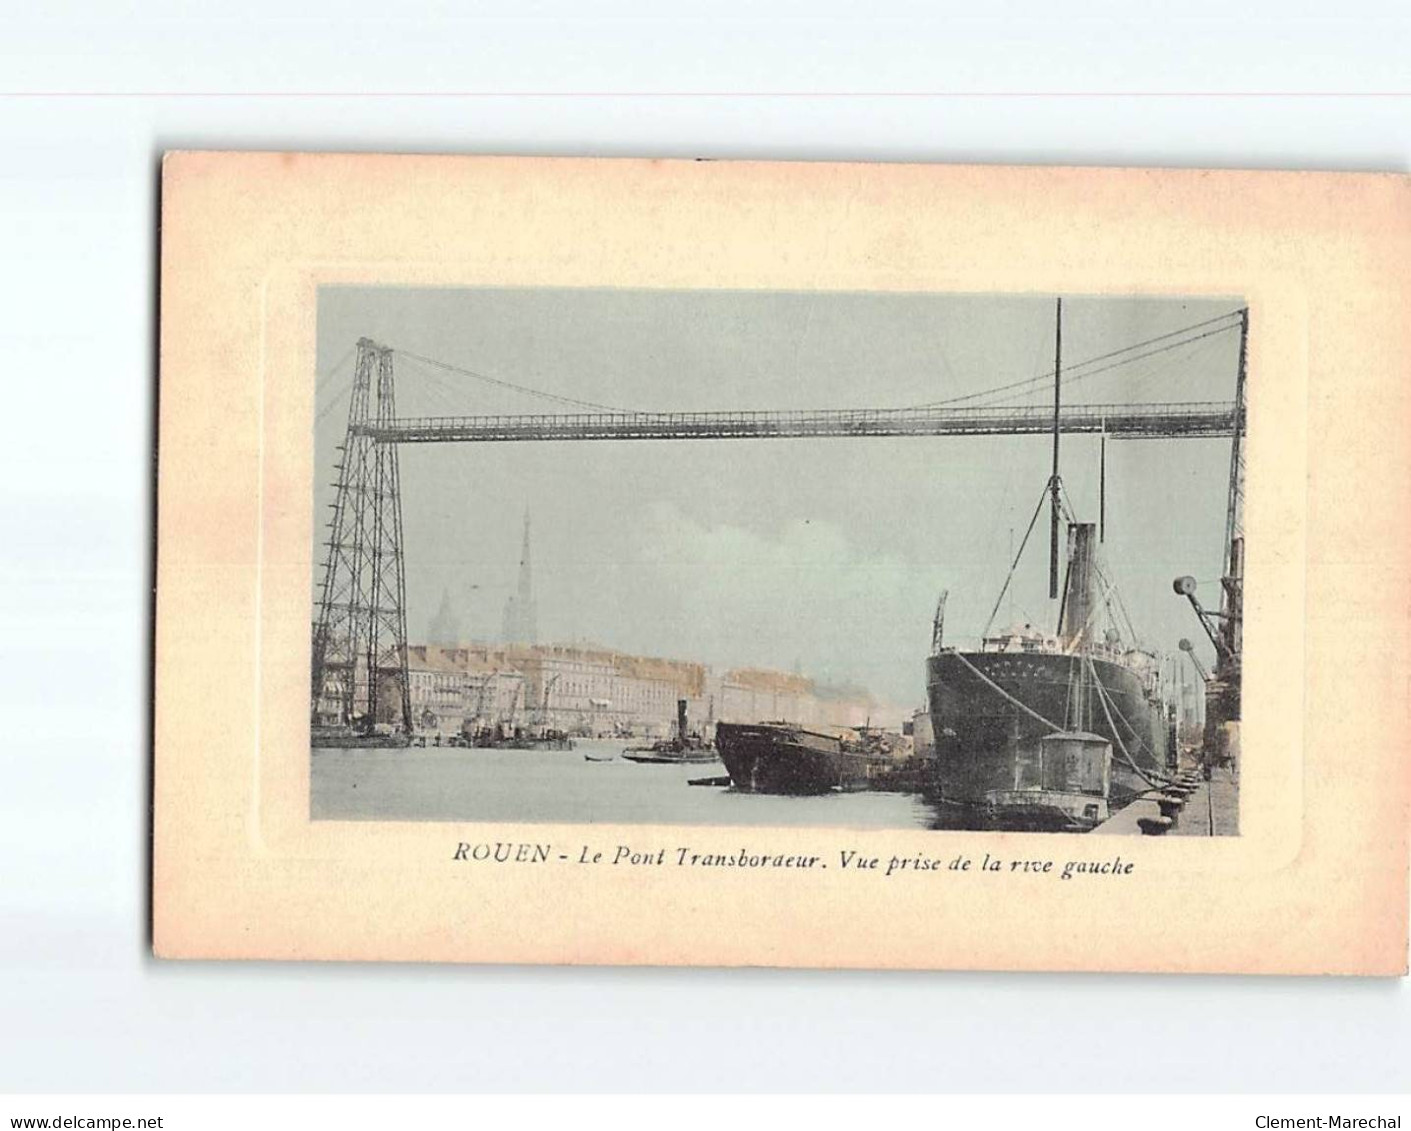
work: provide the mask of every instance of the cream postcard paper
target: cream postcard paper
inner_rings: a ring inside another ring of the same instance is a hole
[[[1401,177],[1328,174],[176,153],[163,168],[154,888],[154,949],[165,957],[1397,974],[1407,965],[1407,708],[1407,182]]]

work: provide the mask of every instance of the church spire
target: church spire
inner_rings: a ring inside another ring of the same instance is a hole
[[[537,616],[532,587],[531,543],[530,532],[530,513],[526,506],[523,524],[522,545],[519,569],[517,593],[506,601],[504,636],[507,643],[537,644]]]
[[[460,643],[460,624],[452,606],[448,589],[444,587],[438,611],[428,625],[427,640],[429,644],[451,647]]]
[[[526,506],[523,524],[522,548],[520,562],[518,593],[522,601],[530,600],[531,593],[531,553],[530,530],[530,512]]]
[[[530,512],[526,505],[523,524],[522,548],[519,571],[518,593],[521,621],[521,634],[524,643],[537,644],[537,612],[532,590],[530,525]]]

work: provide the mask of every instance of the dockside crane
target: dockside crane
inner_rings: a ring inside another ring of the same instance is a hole
[[[935,655],[942,651],[946,605],[948,598],[948,589],[941,590],[933,620],[933,627],[931,647],[931,654]]]
[[[1220,622],[1227,614],[1205,610],[1196,595],[1197,583],[1193,577],[1183,576],[1174,580],[1173,589],[1178,595],[1185,596],[1191,605],[1201,626],[1222,661],[1234,658],[1226,634],[1220,627]],[[1180,648],[1189,654],[1208,682],[1210,678],[1194,655],[1189,639],[1181,639]]]
[[[1206,689],[1206,717],[1203,758],[1207,768],[1216,763],[1227,764],[1237,756],[1239,724],[1241,716],[1243,587],[1244,557],[1243,506],[1245,471],[1243,437],[1246,425],[1246,384],[1249,313],[1247,308],[1240,312],[1240,339],[1233,416],[1233,425],[1227,503],[1224,568],[1221,578],[1221,599],[1218,613],[1204,608],[1196,596],[1196,580],[1188,576],[1177,577],[1172,585],[1176,593],[1187,598],[1216,652],[1216,664],[1213,673],[1202,672]],[[1201,669],[1186,640],[1181,646]]]
[[[1211,677],[1209,673],[1195,653],[1192,642],[1187,638],[1182,638],[1179,642],[1179,649],[1186,654],[1203,684],[1208,683]]]
[[[555,674],[545,682],[541,698],[540,721],[541,725],[547,726],[549,717],[549,703],[551,692],[561,678],[562,672]]]
[[[516,685],[513,697],[510,704],[507,714],[506,721],[513,725],[514,721],[519,709],[519,704],[525,688],[525,681],[522,675]]]

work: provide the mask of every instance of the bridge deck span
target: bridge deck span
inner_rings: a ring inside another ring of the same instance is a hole
[[[399,443],[624,440],[740,439],[1044,434],[1052,430],[1052,410],[1043,406],[914,410],[841,410],[667,413],[600,413],[404,418],[362,426],[377,441]],[[1115,438],[1227,437],[1233,435],[1235,412],[1231,401],[1139,405],[1121,404],[1068,406],[1060,410],[1061,433],[1106,433]]]

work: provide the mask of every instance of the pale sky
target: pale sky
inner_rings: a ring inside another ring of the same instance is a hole
[[[1049,475],[1050,440],[1028,437],[404,445],[401,449],[409,634],[420,642],[446,588],[468,639],[495,639],[516,581],[523,511],[532,513],[535,593],[541,642],[590,642],[628,651],[733,666],[795,667],[820,680],[861,685],[886,701],[920,705],[931,617],[939,590],[948,587],[947,641],[978,637]],[[631,411],[909,407],[1053,371],[1055,296],[339,287],[319,292],[316,447],[318,514],[332,497],[333,449],[344,433],[354,345],[359,337],[535,389]],[[1106,560],[1146,646],[1174,652],[1180,636],[1191,637],[1208,665],[1214,656],[1171,578],[1192,573],[1207,605],[1218,605],[1229,459],[1229,439],[1109,440]],[[1239,334],[1233,329],[1082,380],[1076,367],[1064,403],[1227,400],[1233,397]],[[1064,367],[1239,309],[1242,300],[1064,296]],[[397,408],[402,416],[572,410],[397,356]],[[1058,610],[1047,598],[1047,516],[1044,512],[1015,580],[1014,616],[1052,627]],[[1081,519],[1097,520],[1098,439],[1064,436],[1061,475]],[[1052,403],[1051,377],[995,403]]]

